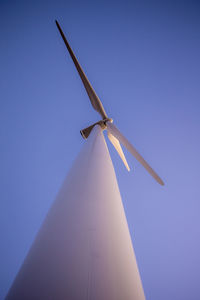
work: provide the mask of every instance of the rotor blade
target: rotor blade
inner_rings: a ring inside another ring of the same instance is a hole
[[[86,90],[89,97],[92,105],[95,110],[101,115],[103,119],[106,119],[107,117],[106,113],[100,100],[96,94],[90,83],[81,67],[72,50],[57,20],[55,22],[66,46],[71,57],[78,72]]]
[[[154,177],[154,178],[159,184],[164,185],[164,183],[162,180],[156,173],[142,157],[137,151],[131,144],[111,122],[108,122],[106,123],[108,131],[112,134],[118,139],[120,143],[122,143],[131,154],[137,159],[150,174],[150,175]]]
[[[120,144],[118,140],[118,139],[115,138],[114,135],[113,135],[108,131],[107,130],[107,134],[110,141],[111,142],[118,153],[124,164],[128,171],[130,171],[130,169],[124,154]]]

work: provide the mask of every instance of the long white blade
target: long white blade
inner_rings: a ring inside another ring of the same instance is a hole
[[[164,185],[164,183],[162,180],[156,173],[143,158],[132,145],[121,133],[111,122],[108,122],[106,123],[108,131],[113,135],[114,135],[116,139],[118,139],[120,143],[122,143],[131,154],[137,159],[150,174],[159,184]]]
[[[96,94],[89,81],[80,65],[71,48],[60,26],[57,20],[55,22],[66,46],[71,57],[78,72],[83,83],[87,93],[90,99],[92,105],[95,110],[101,115],[103,119],[107,119],[107,115],[100,100]]]
[[[116,139],[114,135],[113,135],[108,131],[107,130],[107,134],[110,141],[111,142],[118,153],[124,164],[128,171],[130,171],[130,169],[124,154],[120,144],[118,140],[119,139]]]

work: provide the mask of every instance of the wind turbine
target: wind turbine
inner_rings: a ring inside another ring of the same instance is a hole
[[[57,26],[84,85],[93,107],[101,115],[102,120],[81,131],[82,136],[87,140],[68,173],[60,190],[35,238],[33,243],[7,295],[5,300],[36,300],[41,299],[50,300],[54,299],[61,300],[145,300],[145,297],[125,214],[114,169],[102,131],[107,128],[108,136],[128,170],[130,170],[120,145],[120,141],[162,186],[163,182],[159,177],[129,142],[114,125],[106,113],[100,100],[89,82],[71,49],[57,21]]]
[[[102,104],[102,103],[91,85],[79,63],[70,46],[57,20],[56,19],[56,24],[66,46],[70,55],[79,74],[88,95],[93,108],[101,115],[102,118],[103,119],[80,131],[83,137],[83,138],[87,139],[91,131],[96,124],[100,125],[103,130],[107,128],[108,137],[118,153],[127,169],[129,171],[130,169],[122,149],[120,143],[124,145],[124,146],[143,166],[149,173],[160,185],[164,185],[164,183],[158,175],[150,166],[138,152],[132,144],[123,135],[117,128],[113,123],[112,119],[108,117]]]

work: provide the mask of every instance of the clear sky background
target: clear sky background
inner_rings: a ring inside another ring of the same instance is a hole
[[[200,8],[199,1],[69,1],[0,1],[0,178],[0,299],[4,298],[26,255],[69,169],[85,141],[81,138],[79,130],[100,119],[98,114],[93,109],[73,64],[55,25],[54,19],[58,19],[75,53],[93,86],[103,103],[108,114],[119,128],[152,166],[166,183],[164,187],[159,186],[136,160],[125,150],[126,157],[132,170],[129,174],[110,144],[109,147],[115,168],[144,288],[147,300],[200,300],[200,294],[200,174],[200,58]]]

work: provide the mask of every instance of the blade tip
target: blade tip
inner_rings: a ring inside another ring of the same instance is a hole
[[[163,186],[166,184],[160,179],[159,182],[160,185]]]
[[[59,28],[59,24],[57,20],[55,18],[55,22],[58,28]]]

